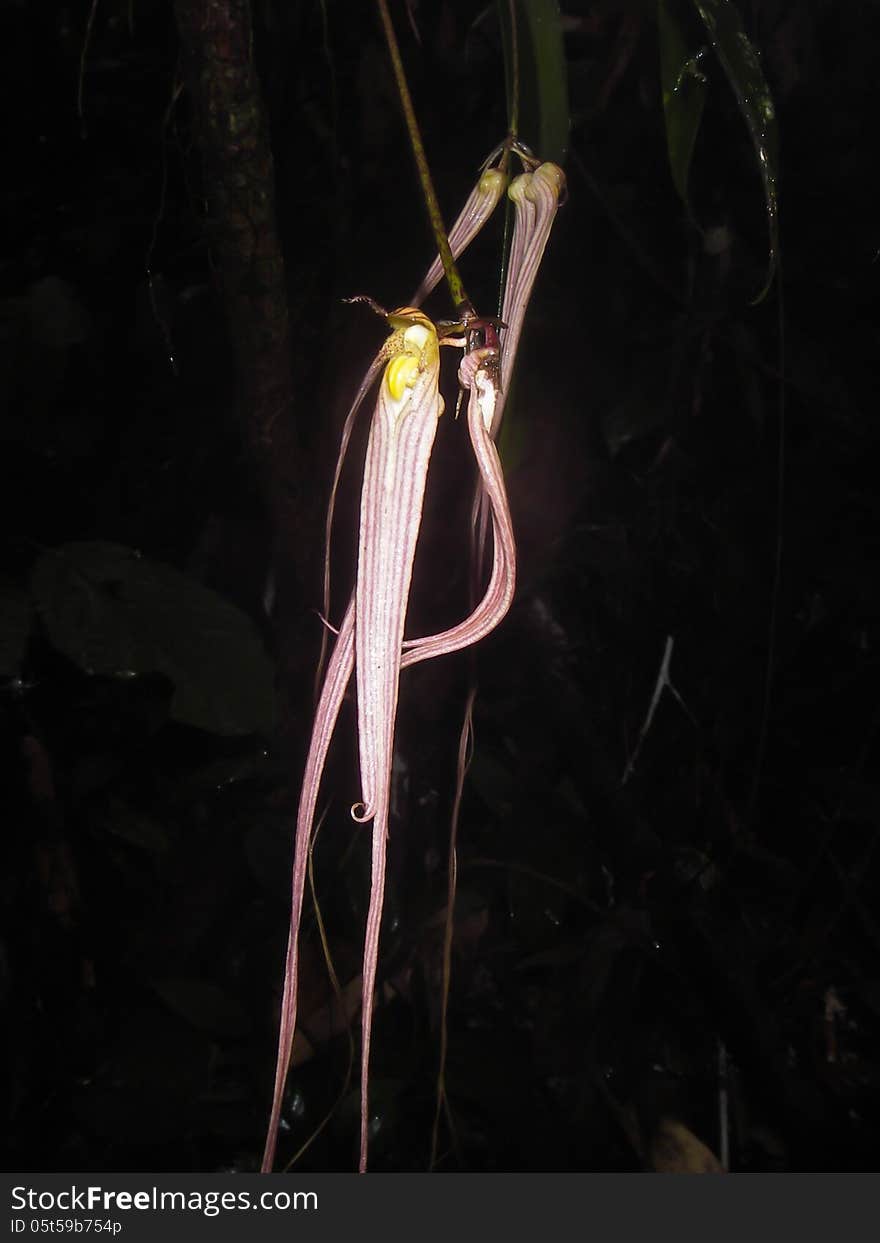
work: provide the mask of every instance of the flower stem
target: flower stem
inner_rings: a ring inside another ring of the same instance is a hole
[[[509,69],[506,61],[504,67],[508,69],[509,83],[509,96],[508,103],[509,125],[509,137],[514,141],[518,137],[520,81],[519,66],[519,55],[516,8],[514,0],[507,0],[509,28]]]
[[[465,290],[452,253],[430,172],[401,57],[386,0],[377,0],[378,7],[393,68],[397,87],[431,227],[457,317],[465,322],[475,317],[475,312]]]

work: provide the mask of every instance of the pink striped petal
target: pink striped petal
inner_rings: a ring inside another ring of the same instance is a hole
[[[456,260],[470,244],[489,218],[497,205],[507,184],[507,176],[499,168],[486,168],[470,194],[449,235],[449,245]],[[410,303],[417,308],[426,299],[444,276],[440,258],[436,257]]]
[[[296,1026],[299,952],[298,938],[308,861],[308,852],[323,770],[340,709],[352,672],[354,660],[354,605],[352,601],[343,619],[328,666],[315,716],[298,809],[293,866],[290,925],[285,967],[278,1047],[271,1113],[261,1170],[268,1173],[273,1166],[285,1086]]]
[[[351,813],[360,821],[373,819],[372,876],[363,961],[361,1169],[366,1169],[367,1149],[369,1064],[373,1003],[385,878],[385,853],[389,811],[394,730],[396,720],[402,643],[416,544],[420,527],[427,472],[443,401],[439,391],[440,351],[436,329],[425,316],[410,307],[389,316],[390,323],[400,322],[395,355],[385,368],[367,449],[362,494],[355,614],[355,642],[362,805]]]

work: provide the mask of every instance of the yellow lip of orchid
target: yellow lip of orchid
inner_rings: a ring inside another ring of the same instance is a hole
[[[400,402],[408,388],[412,387],[419,373],[419,361],[417,357],[405,354],[401,354],[394,357],[387,365],[385,375],[385,382],[395,402]]]
[[[385,352],[394,351],[386,367],[384,380],[395,403],[401,403],[408,389],[412,389],[421,373],[437,361],[439,349],[436,330],[426,316],[412,308],[402,308],[388,315],[388,321],[394,330],[386,343]]]

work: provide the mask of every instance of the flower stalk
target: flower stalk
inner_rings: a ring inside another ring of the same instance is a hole
[[[434,187],[400,52],[386,0],[377,0],[380,16],[413,154],[432,231],[457,317],[463,321],[474,317],[474,310],[466,292],[452,252]]]

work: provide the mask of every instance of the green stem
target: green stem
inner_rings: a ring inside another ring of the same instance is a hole
[[[467,295],[450,248],[447,234],[433,184],[399,49],[386,0],[377,0],[387,45],[393,68],[400,100],[433,234],[457,316],[464,322],[475,317],[474,309]]]
[[[511,84],[509,104],[509,134],[511,139],[518,138],[519,97],[520,89],[518,39],[515,0],[508,0],[508,9],[510,25],[510,74]]]
[[[500,166],[506,173],[512,148],[518,137],[518,127],[520,83],[517,20],[515,0],[506,0],[508,23],[505,27],[503,8],[504,0],[499,0],[498,14],[504,53],[504,66],[508,108],[508,134]],[[511,204],[508,198],[505,204],[497,310],[497,314],[500,319],[508,272],[512,226],[512,215]]]

